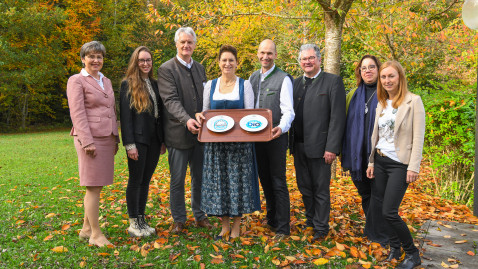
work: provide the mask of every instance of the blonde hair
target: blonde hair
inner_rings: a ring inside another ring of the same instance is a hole
[[[139,68],[139,54],[143,51],[148,52],[152,56],[151,52],[146,46],[141,46],[136,48],[131,57],[128,66],[125,77],[124,77],[123,81],[127,81],[129,88],[127,94],[131,96],[130,101],[130,107],[135,109],[139,113],[147,111],[151,111],[152,105],[147,88],[146,82],[142,79],[141,75],[141,71]],[[148,78],[153,81],[153,74],[152,67],[148,74]]]
[[[408,91],[407,82],[404,69],[398,61],[392,60],[394,61],[388,61],[382,64],[379,70],[379,74],[377,86],[377,95],[378,101],[383,107],[387,107],[386,100],[390,98],[388,92],[383,88],[380,74],[385,68],[390,67],[394,68],[398,72],[399,78],[398,92],[392,101],[392,107],[397,108],[401,105]]]

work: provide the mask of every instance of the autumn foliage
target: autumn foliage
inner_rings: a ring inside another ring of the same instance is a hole
[[[313,231],[305,227],[304,210],[300,193],[297,188],[292,158],[288,158],[287,169],[287,178],[291,201],[291,237],[280,242],[273,240],[274,233],[264,226],[265,208],[265,201],[262,201],[262,211],[244,217],[240,240],[214,241],[214,237],[220,229],[220,224],[215,222],[216,228],[211,232],[201,229],[194,228],[194,218],[189,215],[188,230],[185,235],[172,235],[169,231],[172,220],[169,210],[169,173],[166,167],[160,166],[153,177],[147,211],[152,223],[157,227],[157,236],[141,239],[131,238],[125,232],[128,216],[124,213],[125,203],[124,191],[127,183],[127,174],[124,170],[117,174],[117,182],[102,195],[103,226],[111,227],[117,233],[111,238],[116,248],[93,251],[104,260],[109,262],[119,256],[129,252],[137,253],[144,261],[134,259],[131,263],[144,267],[155,267],[166,264],[181,266],[189,265],[207,268],[213,265],[224,266],[250,267],[254,265],[264,267],[276,266],[288,268],[301,265],[307,267],[324,265],[331,268],[387,268],[393,264],[383,263],[388,251],[378,244],[370,242],[362,236],[364,221],[360,197],[348,176],[338,170],[339,177],[331,185],[331,203],[330,234],[322,243],[312,243]],[[400,209],[400,215],[408,224],[413,233],[419,233],[419,227],[427,220],[442,220],[478,224],[478,220],[466,206],[455,204],[449,201],[432,196],[425,190],[431,183],[431,169],[423,166],[420,180],[410,186]],[[76,232],[79,228],[79,222],[60,225],[56,230],[42,240],[58,240],[63,236],[76,236]],[[60,245],[60,240],[57,246],[50,250],[61,255],[71,251],[69,246]],[[77,266],[83,267],[92,265],[86,260],[77,261]],[[16,223],[20,228],[28,225],[24,220],[20,219]],[[48,213],[45,218],[55,218],[56,213]],[[421,247],[422,241],[416,239],[416,244]],[[187,186],[187,201],[189,197],[189,186]],[[80,198],[76,203],[82,205]]]

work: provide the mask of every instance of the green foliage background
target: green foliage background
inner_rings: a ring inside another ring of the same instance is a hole
[[[455,85],[451,85],[453,90],[448,89],[432,94],[418,91],[424,101],[426,113],[426,121],[427,127],[425,135],[425,140],[424,153],[427,157],[425,161],[425,165],[429,164],[433,170],[433,177],[435,181],[435,192],[442,197],[472,206],[473,202],[474,165],[475,151],[475,130],[476,108],[476,94],[466,89],[460,89]]]

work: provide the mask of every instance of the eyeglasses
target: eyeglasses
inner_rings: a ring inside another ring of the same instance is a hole
[[[139,64],[146,64],[144,63],[150,64],[152,63],[152,59],[150,58],[148,59],[138,59]]]
[[[317,57],[315,56],[312,56],[308,57],[300,58],[300,61],[304,63],[307,62],[314,62]]]
[[[370,65],[367,67],[368,66],[363,66],[359,69],[363,72],[366,72],[367,70],[372,71],[376,69],[376,65]]]

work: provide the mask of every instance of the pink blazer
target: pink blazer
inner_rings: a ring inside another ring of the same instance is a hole
[[[93,137],[103,137],[113,135],[117,137],[117,141],[119,142],[118,130],[115,107],[115,99],[111,81],[105,77],[103,79],[104,91],[99,85],[91,76],[86,77],[80,74],[76,74],[69,78],[67,86],[67,95],[71,118],[73,125],[70,135],[77,136],[79,143],[84,147],[93,143]]]

